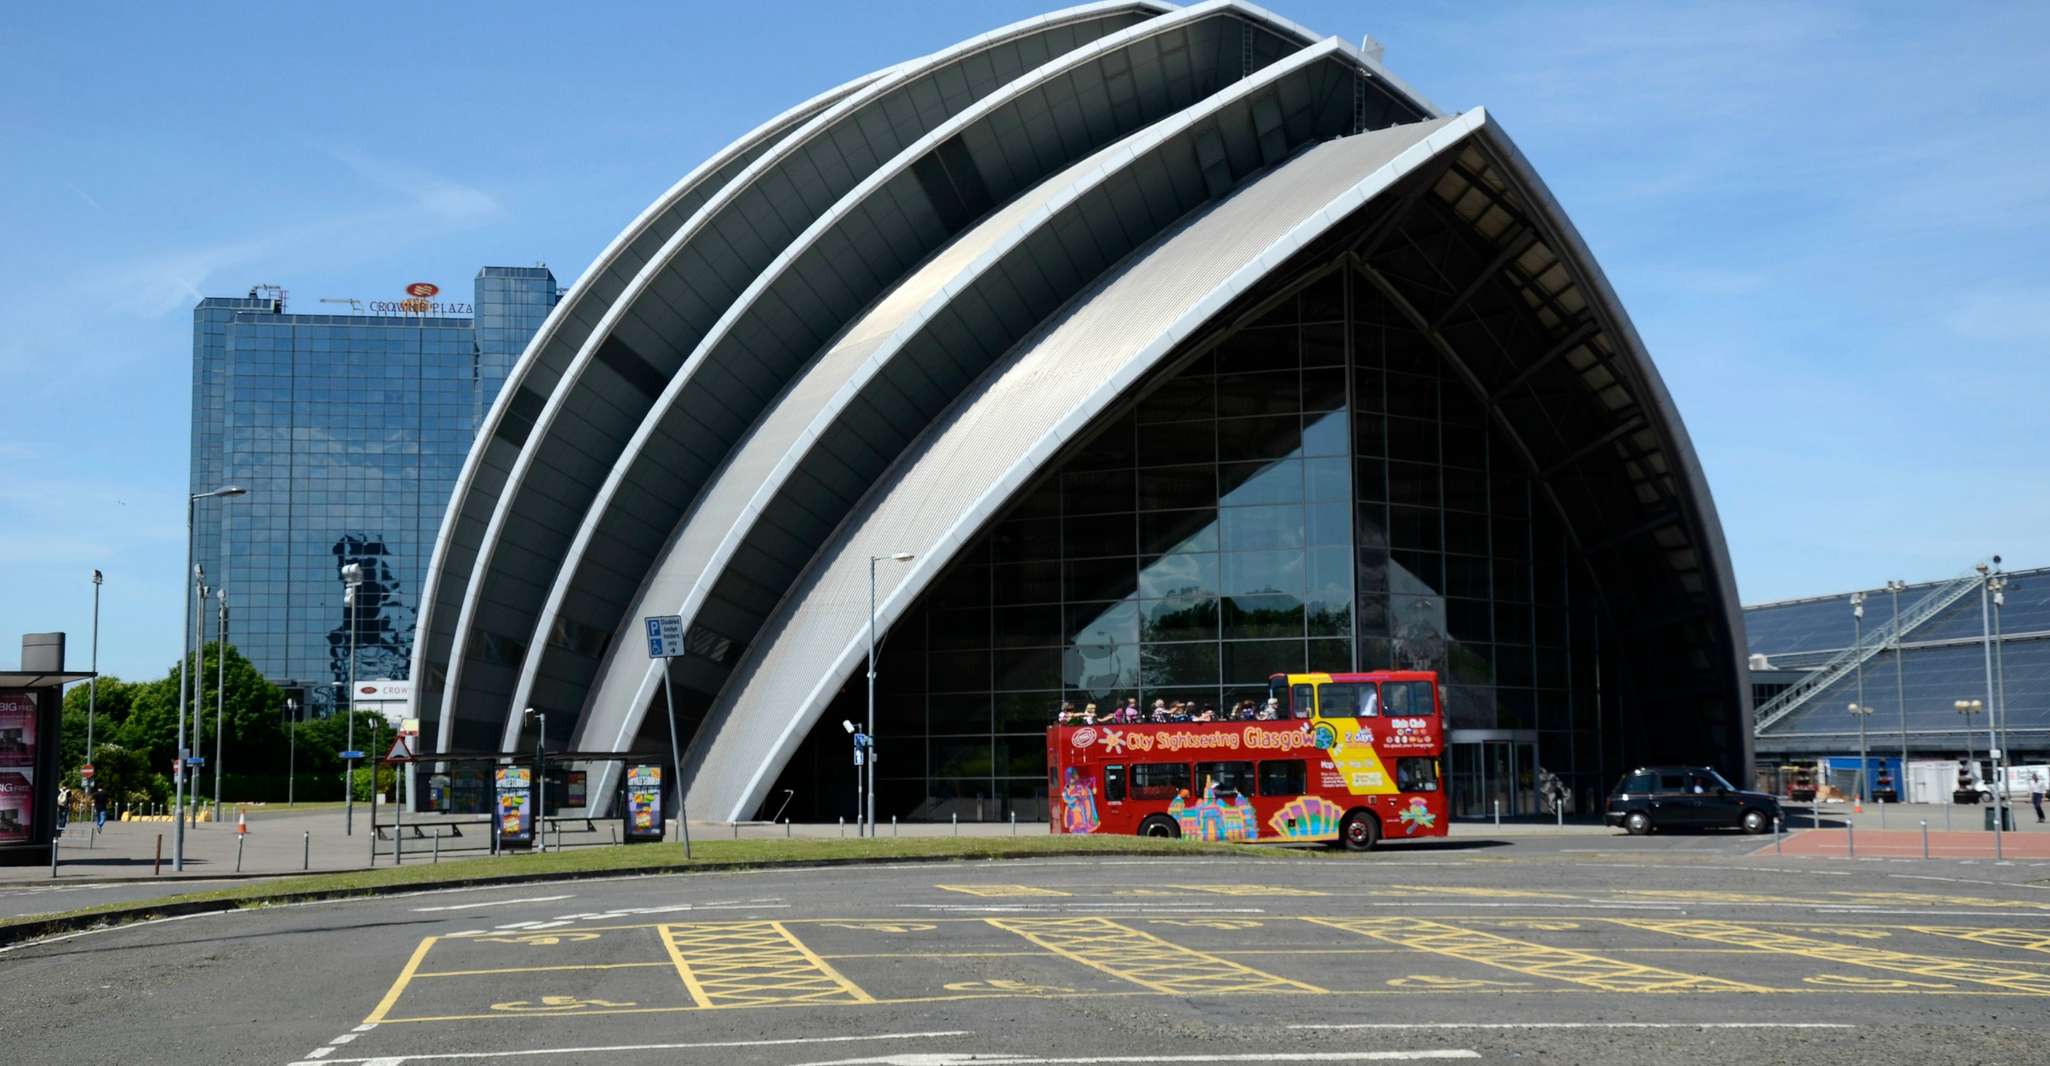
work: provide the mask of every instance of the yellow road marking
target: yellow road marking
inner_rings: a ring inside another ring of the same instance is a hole
[[[2002,947],[2041,953],[2050,953],[2050,931],[2004,928],[1988,928],[1941,926],[1909,926],[1914,931],[1936,936],[1953,938],[1988,946]],[[2035,960],[2026,960],[2021,965],[2043,965]]]
[[[1417,950],[1524,974],[1575,983],[1610,992],[1662,993],[1667,992],[1771,992],[1762,986],[1606,958],[1588,953],[1541,945],[1443,923],[1405,918],[1324,919],[1311,917],[1311,922]]]
[[[985,918],[990,925],[1017,935],[1053,953],[1112,976],[1158,992],[1179,994],[1232,993],[1263,991],[1324,992],[1316,986],[1266,973],[1218,956],[1190,949],[1101,917],[1051,918]]]
[[[1581,896],[1572,894],[1540,891],[1459,886],[1389,885],[1388,889],[1422,894],[1492,898],[1519,898],[1581,901]]]
[[[662,936],[687,990],[701,1007],[730,1007],[841,1002],[870,1003],[874,1000],[801,942],[779,921],[745,921],[713,923],[675,923],[664,926]]]
[[[672,963],[662,961],[597,964],[571,964],[547,966],[512,967],[505,968],[423,972],[413,975],[417,979],[522,973],[619,969],[627,968],[668,967]]]
[[[428,936],[421,941],[391,986],[369,1016],[365,1018],[364,1024],[375,1024],[380,1023],[395,1004],[406,987],[412,980],[431,947],[439,938],[435,936]]]
[[[2050,975],[1972,962],[1906,953],[1865,944],[1844,944],[1721,921],[1620,918],[1608,918],[1615,924],[1678,936],[1771,951],[1825,961],[1951,981],[1964,981],[2038,995],[2050,995]]]
[[[1034,897],[1066,897],[1073,894],[1063,891],[1019,884],[968,885],[936,884],[935,889],[987,898]]]

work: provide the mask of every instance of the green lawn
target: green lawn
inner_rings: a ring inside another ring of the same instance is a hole
[[[527,853],[273,879],[164,897],[142,903],[110,903],[52,915],[0,920],[0,933],[14,926],[60,922],[69,928],[87,926],[99,915],[132,922],[183,904],[220,902],[252,907],[274,902],[335,898],[522,878],[557,878],[616,873],[724,870],[818,862],[914,860],[978,860],[1083,855],[1229,855],[1239,857],[1280,857],[1275,849],[1129,837],[1037,836],[951,838],[706,840],[693,843],[693,860],[684,861],[679,843],[623,845],[538,854]]]

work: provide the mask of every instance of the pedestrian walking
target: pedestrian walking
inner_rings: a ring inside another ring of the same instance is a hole
[[[2033,773],[2031,777],[2031,801],[2038,823],[2045,823],[2044,801],[2045,797],[2045,782],[2043,776],[2039,773]]]
[[[103,786],[95,785],[91,793],[91,801],[96,830],[103,830],[108,814],[110,803],[109,795]]]

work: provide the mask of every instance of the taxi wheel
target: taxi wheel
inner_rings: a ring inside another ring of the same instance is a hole
[[[1624,827],[1629,835],[1646,835],[1652,830],[1652,823],[1649,817],[1644,812],[1632,812],[1625,818]]]
[[[1378,837],[1378,828],[1377,819],[1368,811],[1353,811],[1346,816],[1341,824],[1341,841],[1346,849],[1352,851],[1367,851],[1373,849]]]
[[[1763,812],[1758,810],[1747,810],[1742,817],[1742,827],[1745,832],[1755,835],[1767,832],[1771,826],[1771,822]]]
[[[1177,839],[1181,835],[1178,823],[1171,819],[1157,815],[1148,818],[1139,826],[1138,836],[1163,839]]]

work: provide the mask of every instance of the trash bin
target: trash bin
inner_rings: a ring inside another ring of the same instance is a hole
[[[2006,803],[1996,803],[1985,808],[1983,812],[1983,827],[1985,831],[1991,832],[1994,828],[1995,811],[1998,810],[2001,820],[2001,830],[2006,831],[2014,831],[2014,825],[2012,808]]]

